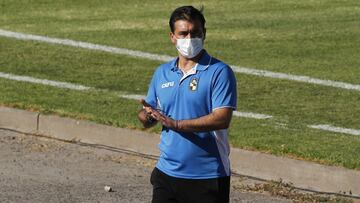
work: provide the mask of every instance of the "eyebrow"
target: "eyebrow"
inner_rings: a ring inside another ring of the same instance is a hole
[[[179,31],[179,34],[182,35],[186,35],[190,32],[186,31]]]
[[[197,29],[195,30],[191,30],[190,32],[192,34],[197,34],[201,33],[201,29]],[[179,33],[180,35],[187,34],[189,33],[189,31],[179,31]]]

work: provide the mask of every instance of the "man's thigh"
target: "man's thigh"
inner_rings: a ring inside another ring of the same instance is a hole
[[[165,176],[156,168],[155,167],[151,174],[150,181],[153,187],[152,202],[153,203],[176,203],[176,197],[174,192],[170,184],[171,182],[168,177]]]
[[[229,202],[230,181],[230,177],[223,177],[219,178],[210,179],[196,180],[183,180],[178,183],[178,188],[179,196],[180,202],[191,202],[198,203],[196,202],[220,203],[224,203]]]
[[[224,203],[229,202],[230,182],[230,177],[225,177],[210,179],[189,179],[175,178],[167,175],[156,168],[155,168],[151,175],[151,182],[153,186],[153,202],[178,202],[183,203],[189,202],[193,203],[200,202],[216,203],[219,202]]]

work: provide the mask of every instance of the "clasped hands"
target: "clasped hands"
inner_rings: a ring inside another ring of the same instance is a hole
[[[155,109],[143,99],[141,99],[140,102],[142,104],[146,114],[146,116],[151,118],[155,120],[160,122],[162,125],[166,127],[174,130],[178,130],[179,128],[178,121],[171,118],[165,115],[159,110]]]

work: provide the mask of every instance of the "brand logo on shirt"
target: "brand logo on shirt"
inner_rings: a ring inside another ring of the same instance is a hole
[[[164,83],[161,85],[161,88],[166,88],[174,86],[174,81],[170,82]]]
[[[197,90],[198,80],[197,78],[192,78],[190,83],[189,86],[190,90],[195,91]]]

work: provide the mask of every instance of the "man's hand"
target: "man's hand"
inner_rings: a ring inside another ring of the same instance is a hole
[[[177,130],[178,126],[178,122],[175,120],[161,113],[159,110],[155,109],[143,99],[141,99],[140,102],[143,106],[143,110],[145,114],[145,116],[141,116],[141,111],[139,114],[139,119],[142,120],[145,127],[151,127],[153,122],[157,121],[161,122],[162,125],[170,129]]]
[[[153,119],[158,121],[161,120],[162,115],[155,109],[143,99],[141,99],[140,102],[143,106],[144,112],[145,110],[146,115]]]
[[[156,125],[157,121],[159,121],[161,116],[161,114],[143,99],[141,99],[140,102],[143,105],[143,109],[140,110],[138,114],[138,118],[142,123],[145,128],[149,128],[155,125]]]

